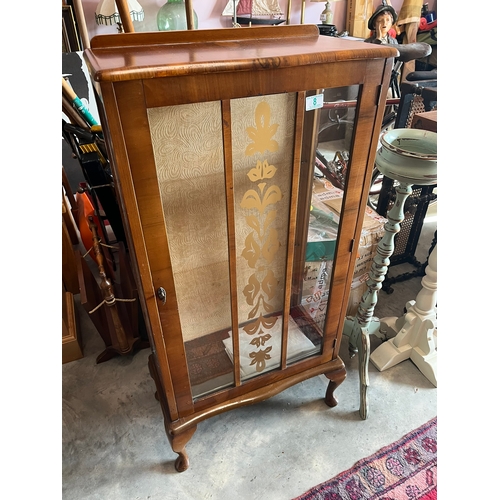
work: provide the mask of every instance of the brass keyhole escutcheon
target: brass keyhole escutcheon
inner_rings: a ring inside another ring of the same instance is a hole
[[[156,292],[158,299],[161,300],[162,304],[165,305],[166,303],[166,292],[164,288],[163,287],[159,287]]]

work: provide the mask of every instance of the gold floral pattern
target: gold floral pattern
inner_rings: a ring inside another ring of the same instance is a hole
[[[253,337],[249,344],[258,349],[250,353],[250,366],[255,366],[257,373],[266,369],[266,361],[271,359],[270,353],[273,347],[265,344],[272,339],[270,331],[276,323],[278,316],[266,317],[262,313],[268,314],[274,311],[270,303],[276,294],[278,282],[270,266],[280,247],[277,229],[272,226],[277,217],[276,205],[283,197],[279,186],[270,183],[278,169],[266,159],[257,159],[255,166],[246,174],[250,181],[256,184],[256,188],[247,190],[244,194],[240,203],[241,208],[255,212],[245,217],[246,223],[250,230],[245,239],[245,244],[241,255],[255,272],[249,277],[243,292],[247,305],[253,306],[248,315],[249,322],[243,328],[246,334]],[[278,128],[278,124],[271,124],[271,110],[268,102],[262,101],[255,107],[255,127],[246,127],[246,133],[252,142],[246,148],[245,155],[249,156],[279,151],[279,144],[273,138]]]
[[[263,329],[268,329],[268,330],[273,328],[277,321],[278,317],[264,318],[262,314],[261,314],[258,320],[244,326],[243,329],[248,335],[253,335],[257,333],[261,334],[264,332]]]
[[[247,146],[245,153],[247,156],[251,156],[257,153],[263,153],[267,150],[274,152],[278,150],[278,142],[271,137],[276,133],[279,124],[270,124],[271,118],[271,113],[269,105],[264,101],[263,101],[257,105],[255,115],[256,127],[247,127],[246,132],[253,142]]]
[[[266,366],[265,361],[272,359],[269,353],[272,349],[272,346],[270,346],[265,349],[257,352],[251,352],[249,355],[252,360],[249,366],[256,365],[256,371],[260,372],[264,370]]]
[[[272,178],[276,174],[276,169],[273,165],[269,165],[267,160],[263,161],[265,162],[257,161],[256,167],[250,170],[247,175],[252,182],[255,182],[259,180]]]
[[[282,196],[280,188],[274,185],[267,189],[265,193],[263,193],[266,183],[260,183],[258,185],[260,193],[255,190],[249,190],[246,192],[243,200],[241,206],[248,209],[257,208],[262,216],[268,205],[273,204],[281,200]]]

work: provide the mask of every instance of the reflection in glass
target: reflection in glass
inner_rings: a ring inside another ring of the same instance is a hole
[[[318,136],[316,144],[314,177],[310,197],[310,208],[302,287],[300,306],[292,309],[291,313],[302,330],[316,346],[316,352],[320,352],[326,317],[329,292],[336,247],[336,243],[342,208],[343,190],[348,173],[353,127],[355,116],[358,91],[358,86],[324,89],[324,106],[319,112]]]

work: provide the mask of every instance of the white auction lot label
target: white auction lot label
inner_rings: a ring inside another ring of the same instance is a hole
[[[306,98],[306,111],[307,111],[324,107],[323,106],[323,94],[319,94],[307,97]]]

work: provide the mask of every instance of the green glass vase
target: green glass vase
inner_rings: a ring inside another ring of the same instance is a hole
[[[169,0],[159,9],[157,16],[157,26],[160,31],[177,30],[187,30],[187,24],[185,6],[184,0]],[[198,27],[198,18],[196,13],[193,8],[194,24],[196,30]]]

